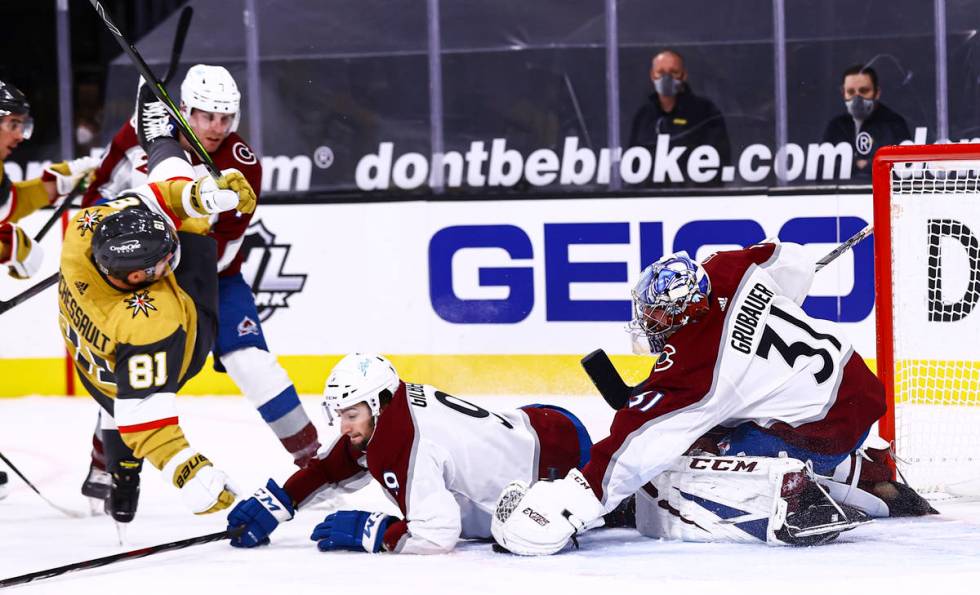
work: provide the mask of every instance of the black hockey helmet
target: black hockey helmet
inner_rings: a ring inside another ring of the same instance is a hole
[[[101,273],[123,280],[133,271],[152,269],[162,260],[169,255],[177,252],[179,244],[174,230],[162,216],[141,207],[132,207],[109,215],[99,225],[95,231],[92,241],[92,256]],[[177,263],[172,261],[171,268],[175,268]]]
[[[4,116],[12,114],[28,114],[30,110],[30,106],[26,98],[22,92],[12,85],[0,80],[0,116]]]

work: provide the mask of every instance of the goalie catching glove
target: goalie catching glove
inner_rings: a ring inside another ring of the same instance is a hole
[[[27,234],[23,229],[11,223],[2,223],[0,227],[0,264],[6,264],[9,268],[9,274],[13,277],[19,279],[26,279],[37,273],[43,261],[43,250]]]
[[[44,182],[55,181],[56,194],[60,197],[68,195],[78,184],[82,178],[95,170],[101,163],[100,159],[93,157],[82,157],[72,160],[53,164],[44,169],[41,178]]]
[[[178,488],[188,508],[195,514],[208,514],[228,508],[237,497],[235,490],[231,487],[229,477],[225,473],[214,468],[209,459],[203,455],[187,448],[171,458],[163,468],[164,477],[172,481],[173,485]]]
[[[512,553],[529,556],[554,554],[563,549],[574,535],[602,525],[603,508],[587,481],[577,469],[572,469],[565,478],[553,482],[539,481],[529,488],[522,481],[513,482],[504,488],[491,521],[491,533],[498,544]]]
[[[213,214],[235,209],[244,214],[251,214],[255,209],[257,199],[253,189],[242,173],[235,169],[227,169],[222,172],[221,177],[216,180],[209,176],[203,177],[184,187],[181,196],[181,206],[175,209],[181,219],[200,217],[206,217]]]

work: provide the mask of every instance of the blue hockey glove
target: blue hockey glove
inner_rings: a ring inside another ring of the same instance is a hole
[[[293,518],[294,510],[290,498],[283,489],[278,486],[274,480],[270,479],[267,483],[265,488],[261,488],[249,499],[239,502],[228,515],[228,530],[244,525],[246,528],[244,532],[231,540],[231,546],[249,548],[269,543],[269,536],[279,523]]]
[[[353,510],[351,511],[341,511],[328,515],[325,520],[315,527],[310,539],[318,542],[317,546],[320,551],[326,551],[338,549],[376,553],[382,549],[384,533],[393,517],[380,513]]]

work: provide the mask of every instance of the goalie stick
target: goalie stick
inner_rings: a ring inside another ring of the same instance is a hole
[[[627,404],[633,387],[626,384],[606,353],[600,348],[582,358],[581,365],[602,397],[613,409],[618,410],[624,408]],[[816,263],[816,272],[820,270],[851,248],[873,233],[873,225],[868,225],[846,240]]]
[[[72,518],[82,518],[87,516],[85,513],[62,507],[45,497],[33,483],[29,481],[19,469],[0,451],[0,458],[7,466],[12,471],[26,484],[43,500],[53,508]]]
[[[149,68],[137,50],[126,38],[115,24],[106,8],[97,0],[90,0],[91,4],[109,31],[123,50],[131,60],[136,68],[156,97],[163,103],[175,122],[179,130],[189,142],[193,151],[203,164],[213,178],[218,179],[221,175],[214,162],[168,93],[165,87]]]
[[[245,525],[232,529],[138,549],[75,563],[0,580],[0,588],[15,586],[58,576],[77,571],[105,566],[116,562],[140,558],[159,553],[236,537],[245,531]]]

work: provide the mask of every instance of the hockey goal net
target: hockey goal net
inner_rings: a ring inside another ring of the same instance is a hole
[[[980,495],[980,144],[941,145],[885,147],[876,154],[873,169],[875,245],[877,360],[878,372],[889,398],[889,410],[879,427],[882,437],[894,443],[899,469],[918,492],[968,496]]]

